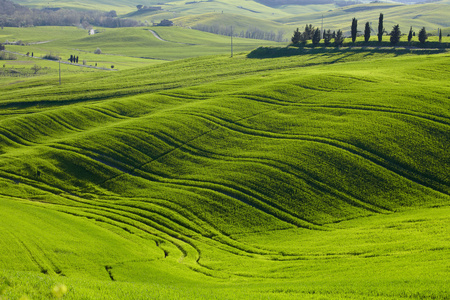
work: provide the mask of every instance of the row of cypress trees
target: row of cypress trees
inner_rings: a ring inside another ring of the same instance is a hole
[[[317,45],[320,41],[322,32],[319,28],[315,28],[310,24],[305,27],[305,32],[300,32],[298,27],[291,39],[293,45],[302,44],[306,44],[307,40],[311,40],[313,45]],[[331,44],[331,39],[334,39],[335,46],[341,46],[344,39],[342,31],[335,32],[331,33],[331,30],[324,30],[323,34],[324,44],[327,45]],[[395,25],[390,33],[389,32],[391,45],[397,44],[400,40],[401,34],[400,27],[399,24]],[[381,43],[383,35],[387,32],[384,27],[384,15],[380,13],[378,25],[378,33],[377,31],[378,42]],[[353,43],[355,43],[358,32],[357,26],[358,20],[353,17],[351,27],[351,38]],[[372,29],[369,22],[366,22],[364,32],[364,40],[367,44],[370,38]],[[424,26],[419,32],[419,40],[423,45],[428,37]],[[411,25],[408,36],[408,42],[411,42],[413,36],[415,36]],[[440,29],[439,34],[439,42],[442,42],[442,32]]]
[[[389,34],[390,36],[390,40],[391,44],[395,45],[400,41],[401,33],[399,24],[392,27],[393,28]],[[382,35],[387,32],[384,27],[384,14],[380,13],[378,25],[378,34],[377,32],[378,42],[382,43]],[[353,44],[356,40],[357,32],[357,19],[353,17],[351,28],[351,36]],[[370,40],[371,30],[370,23],[366,21],[364,32],[364,40],[366,43]],[[424,44],[428,36],[424,26],[419,32],[419,41]],[[408,42],[411,42],[412,38],[416,34],[413,31],[411,25],[408,37]],[[442,35],[440,35],[440,43],[442,39]]]

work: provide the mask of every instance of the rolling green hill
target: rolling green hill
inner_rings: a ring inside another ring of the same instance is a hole
[[[43,77],[0,86],[0,295],[9,299],[28,295],[33,299],[48,299],[55,284],[64,283],[68,289],[65,299],[149,299],[260,299],[264,297],[278,299],[378,299],[423,298],[445,299],[449,293],[448,258],[449,169],[450,161],[448,156],[450,116],[448,100],[450,60],[449,53],[426,55],[341,50],[307,53],[297,56],[268,59],[251,59],[244,55],[200,57],[112,73],[98,73],[69,77],[61,87]]]
[[[49,27],[5,28],[0,32],[0,42],[11,41],[22,41],[23,46],[10,45],[6,46],[7,50],[22,54],[33,53],[35,57],[41,57],[51,53],[61,57],[63,61],[67,61],[70,55],[78,55],[80,64],[85,61],[86,65],[110,68],[111,65],[120,70],[144,66],[174,60],[205,55],[230,54],[230,38],[209,33],[177,27],[165,27],[109,28],[99,28],[99,33],[94,35],[88,35],[87,31],[76,27]],[[262,45],[273,46],[285,44],[259,40],[234,38],[234,52],[248,51]],[[19,57],[29,63],[38,63],[57,70],[57,62],[42,62],[42,60]],[[15,61],[4,61],[9,66],[16,65]],[[102,55],[94,54],[97,48],[101,49]],[[154,31],[162,40],[155,37],[150,30]]]
[[[409,5],[390,4],[382,3],[366,4],[340,8],[332,11],[300,15],[285,19],[280,19],[274,20],[280,22],[294,25],[299,24],[307,24],[312,23],[318,26],[322,16],[324,17],[324,27],[335,30],[340,29],[347,30],[350,26],[352,17],[358,18],[359,26],[362,32],[365,22],[372,22],[371,28],[375,31],[377,30],[378,18],[380,13],[384,13],[384,23],[386,29],[389,33],[393,25],[400,24],[405,32],[412,26],[418,30],[422,27],[426,27],[428,31],[444,27],[449,27],[450,23],[449,13],[450,1],[438,1],[430,3]]]

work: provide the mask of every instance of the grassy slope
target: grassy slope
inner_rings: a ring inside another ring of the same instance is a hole
[[[112,74],[92,74],[83,78],[72,77],[60,88],[40,79],[1,87],[1,119],[0,178],[2,211],[9,212],[0,233],[8,241],[6,250],[16,242],[24,255],[16,257],[13,251],[2,250],[3,277],[16,283],[16,289],[6,287],[7,293],[42,293],[57,281],[67,282],[74,300],[83,293],[94,299],[97,287],[113,298],[122,293],[141,296],[149,290],[159,291],[155,298],[193,297],[197,298],[258,297],[266,293],[281,298],[319,294],[335,298],[443,297],[449,292],[444,259],[450,249],[444,243],[449,233],[442,227],[448,214],[449,192],[448,128],[450,115],[448,105],[450,56],[446,54],[417,56],[343,51],[264,60],[221,57],[198,58]],[[96,250],[95,237],[104,234],[107,245],[121,244],[114,256]],[[81,235],[89,248],[73,244],[74,233],[65,224],[74,222],[79,231],[86,226],[95,226]],[[44,270],[51,275],[42,281],[35,272]],[[337,222],[363,216],[373,217],[333,225]],[[18,277],[40,283],[33,286],[22,283]],[[107,283],[108,269],[117,283]],[[46,233],[50,235],[37,242],[32,238]],[[97,280],[82,281],[86,273]],[[38,221],[48,211],[49,221]],[[50,236],[68,236],[55,242]],[[57,277],[58,273],[68,274],[67,278]],[[38,206],[35,214],[30,205]],[[29,227],[38,222],[42,227]]]
[[[13,51],[24,54],[28,52],[33,53],[35,57],[40,57],[49,53],[53,53],[60,56],[63,60],[67,60],[71,55],[79,55],[79,63],[86,59],[86,65],[96,65],[108,68],[112,65],[117,69],[125,69],[145,66],[172,60],[198,56],[230,53],[230,39],[226,37],[198,31],[175,27],[167,28],[154,27],[148,28],[133,28],[101,29],[99,34],[89,36],[85,30],[73,27],[34,27],[32,28],[4,28],[0,33],[0,41],[15,41],[22,40],[27,46],[7,46],[7,50]],[[277,45],[277,43],[266,41],[243,39],[234,39],[234,51],[248,51],[262,45]],[[44,62],[34,59],[25,59],[26,63],[47,65],[54,70],[58,68],[57,64],[50,62]],[[152,29],[169,42],[157,40],[148,29]],[[102,51],[103,55],[97,55],[93,53],[99,47]],[[6,61],[7,66],[15,65],[16,61]],[[38,42],[46,42],[41,44],[32,44]],[[21,56],[19,61],[25,61]]]
[[[385,4],[387,3],[358,5],[350,7],[346,7],[323,13],[309,14],[300,15],[285,19],[277,19],[276,21],[293,25],[304,24],[314,24],[319,27],[322,15],[324,16],[324,27],[329,28],[334,30],[341,29],[345,31],[350,30],[351,20],[354,17],[358,19],[359,28],[362,28],[366,22],[372,22],[372,27],[375,32],[377,30],[378,18],[380,13],[384,13],[384,24],[388,33],[396,23],[400,25],[405,34],[411,25],[417,31],[422,27],[426,27],[429,31],[441,27],[447,27],[450,25],[449,20],[449,13],[450,1],[440,1],[432,3],[409,5]]]

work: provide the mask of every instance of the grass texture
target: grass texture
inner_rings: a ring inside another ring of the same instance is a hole
[[[48,299],[52,287],[61,283],[68,287],[67,299],[137,299],[293,299],[377,299],[422,298],[445,299],[449,293],[448,271],[449,155],[449,54],[406,54],[359,51],[323,52],[268,59],[252,59],[244,55],[191,58],[137,69],[68,77],[62,86],[43,77],[0,86],[0,297],[8,299],[27,295],[33,299]]]

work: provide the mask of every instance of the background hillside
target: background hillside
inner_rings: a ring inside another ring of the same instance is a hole
[[[89,3],[68,1],[48,2],[33,0],[27,1],[18,1],[18,3],[33,7],[92,9],[107,11],[114,10],[118,12],[120,16],[133,18],[146,24],[151,24],[159,22],[163,19],[172,19],[176,25],[215,32],[213,28],[236,27],[238,35],[241,31],[251,31],[260,30],[277,34],[282,33],[284,39],[288,39],[296,27],[303,27],[307,24],[312,24],[317,27],[321,26],[323,16],[324,28],[334,30],[340,29],[348,34],[352,18],[358,18],[361,29],[365,22],[370,22],[375,30],[380,12],[385,15],[385,26],[388,31],[394,24],[399,24],[405,32],[412,25],[417,32],[421,27],[426,27],[429,32],[441,28],[450,27],[449,9],[450,5],[449,0],[443,0],[425,3],[415,3],[411,1],[406,4],[399,2],[369,3],[369,1],[360,1],[356,2],[348,1],[338,2],[326,0],[319,3],[310,1],[244,1],[233,0],[219,1],[146,1],[139,4],[161,8],[161,10],[138,10],[135,2],[123,1],[103,2],[89,1]]]

